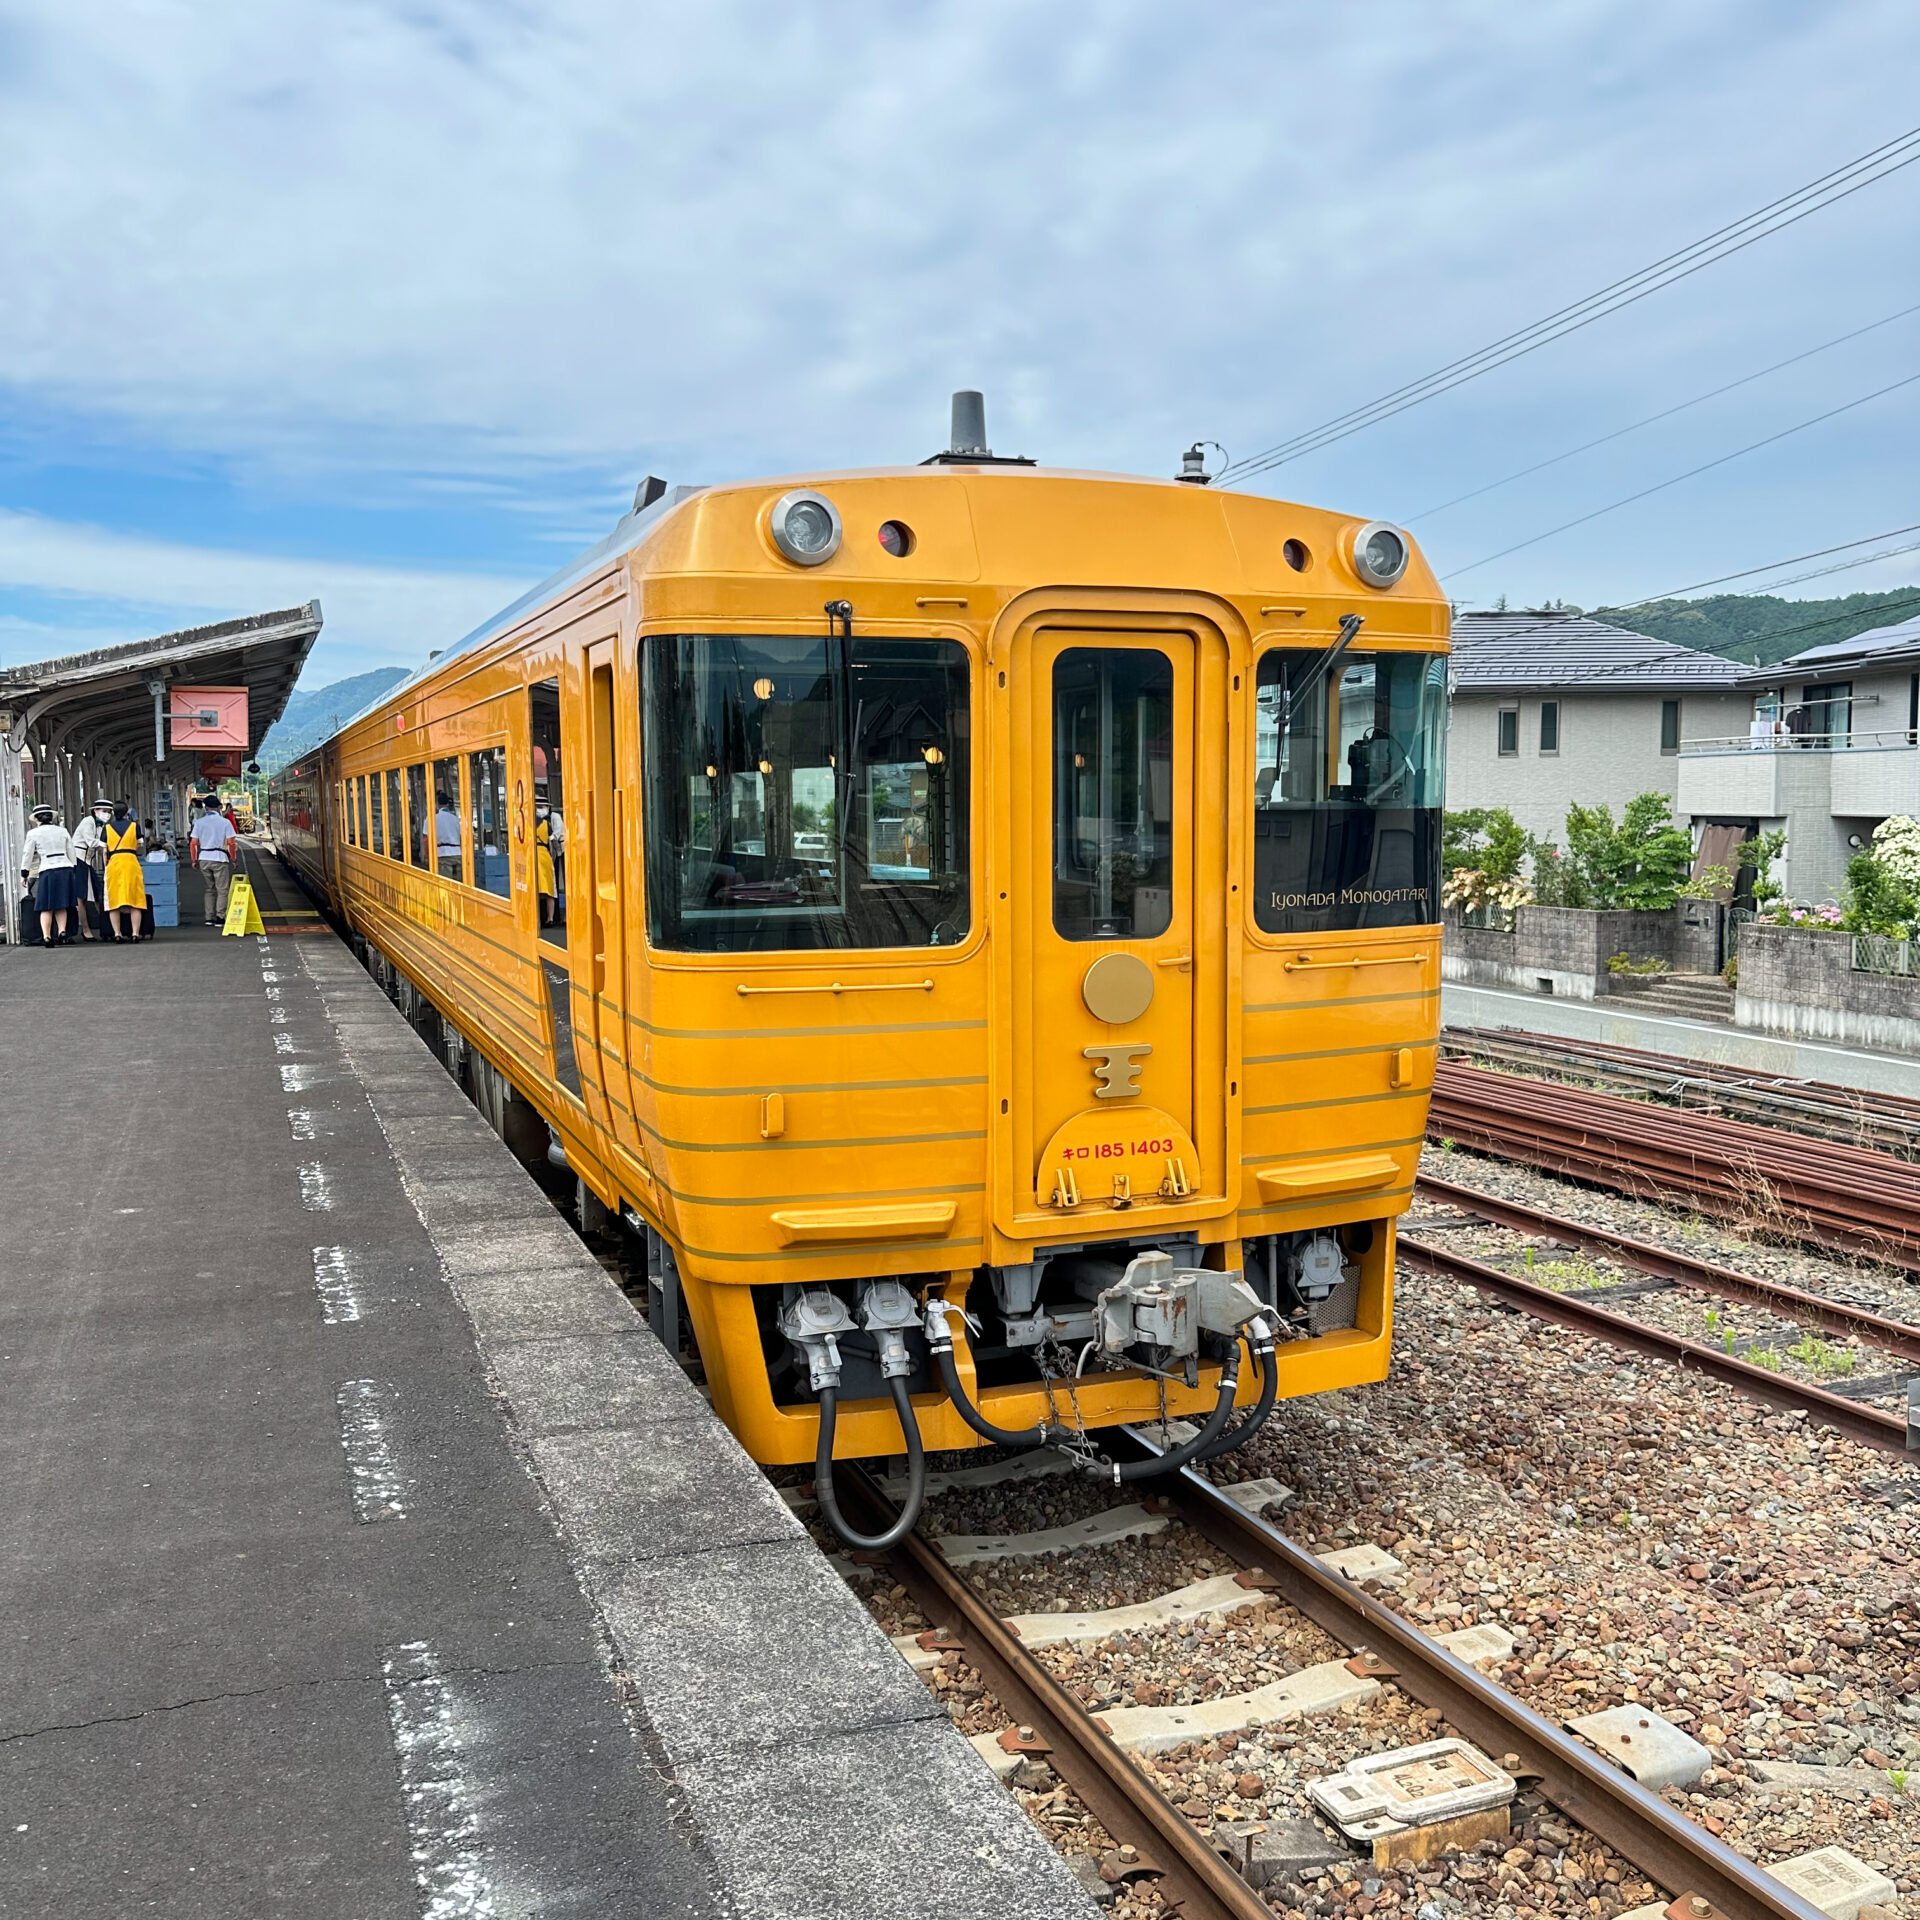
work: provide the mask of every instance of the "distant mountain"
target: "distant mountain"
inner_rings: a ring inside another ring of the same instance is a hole
[[[368,671],[311,691],[296,690],[289,699],[283,715],[265,737],[258,757],[267,773],[277,772],[291,761],[332,734],[359,711],[409,676],[408,670],[396,667]]]
[[[1808,648],[1846,640],[1861,632],[1911,619],[1920,611],[1920,587],[1899,587],[1823,600],[1793,600],[1767,595],[1719,595],[1696,600],[1659,600],[1627,608],[1595,607],[1592,616],[1668,641],[1756,665],[1770,665]]]

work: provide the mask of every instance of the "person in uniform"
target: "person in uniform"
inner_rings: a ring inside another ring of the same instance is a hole
[[[89,812],[79,821],[71,835],[75,880],[75,914],[81,938],[91,944],[96,938],[90,923],[88,903],[104,900],[104,831],[112,810],[106,802],[96,802]]]
[[[141,865],[139,828],[124,800],[118,803],[103,835],[107,855],[106,892],[107,915],[116,940],[136,941],[141,937],[143,916],[148,905]],[[122,913],[130,914],[129,922],[123,928]]]
[[[43,802],[30,810],[34,824],[24,841],[21,878],[31,884],[35,907],[38,912],[43,947],[50,948],[65,942],[74,883],[71,841],[66,829],[58,823],[54,806]]]

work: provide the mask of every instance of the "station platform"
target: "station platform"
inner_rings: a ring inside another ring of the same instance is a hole
[[[1837,1043],[1784,1038],[1714,1022],[1644,1012],[1622,999],[1579,1000],[1450,982],[1442,987],[1442,1027],[1503,1029],[1605,1043],[1765,1075],[1800,1079],[1910,1097],[1917,1064],[1911,1055],[1848,1047]]]
[[[133,952],[0,948],[0,1017],[12,1069],[0,1117],[0,1469],[9,1519],[0,1543],[0,1915],[569,1916],[945,1920],[992,1911],[1085,1920],[1098,1910],[929,1697],[609,1277],[275,860],[248,847],[269,936],[221,938],[183,901],[182,927]]]

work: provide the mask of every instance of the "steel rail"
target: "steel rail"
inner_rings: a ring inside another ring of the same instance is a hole
[[[1716,1349],[1584,1302],[1577,1294],[1559,1293],[1450,1250],[1402,1233],[1397,1241],[1400,1254],[1415,1269],[1483,1288],[1545,1320],[1571,1327],[1684,1367],[1691,1366],[1781,1410],[1805,1412],[1809,1418],[1879,1450],[1908,1458],[1906,1420],[1779,1374]]]
[[[1142,1774],[1072,1695],[1053,1678],[931,1542],[911,1533],[885,1555],[894,1575],[926,1617],[945,1629],[1019,1727],[1032,1727],[1054,1769],[1118,1845],[1132,1845],[1140,1855],[1143,1872],[1159,1877],[1164,1896],[1186,1920],[1272,1920],[1272,1910]],[[844,1503],[855,1510],[863,1527],[874,1531],[891,1524],[897,1510],[864,1468],[836,1466]]]
[[[1700,1896],[1739,1920],[1815,1920],[1817,1910],[1583,1745],[1299,1547],[1263,1520],[1240,1509],[1216,1487],[1188,1469],[1159,1485],[1187,1522],[1225,1552],[1265,1570],[1279,1596],[1344,1645],[1374,1654],[1380,1672],[1494,1757],[1536,1777],[1551,1803],[1677,1897]],[[1135,1429],[1122,1430],[1141,1454],[1160,1452],[1151,1438]]]
[[[1519,1232],[1545,1234],[1585,1251],[1607,1252],[1640,1271],[1719,1296],[1743,1298],[1804,1322],[1808,1321],[1870,1343],[1920,1365],[1920,1327],[1778,1282],[1766,1280],[1608,1229],[1573,1220],[1475,1188],[1421,1174],[1414,1195],[1454,1206]]]
[[[1680,1194],[1701,1211],[1743,1218],[1755,1207],[1754,1182],[1785,1228],[1809,1242],[1920,1272],[1920,1168],[1888,1156],[1698,1114],[1679,1113],[1626,1099],[1442,1062],[1437,1070],[1429,1118],[1428,1136],[1450,1139],[1634,1195]]]

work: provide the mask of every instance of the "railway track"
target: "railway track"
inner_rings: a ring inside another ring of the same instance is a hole
[[[1560,1812],[1671,1894],[1707,1903],[1693,1911],[1757,1920],[1813,1920],[1816,1910],[1576,1739],[1527,1708],[1473,1665],[1430,1638],[1198,1475],[1188,1470],[1155,1484],[1171,1511],[1243,1570],[1240,1579],[1272,1593],[1354,1655],[1346,1670],[1391,1683],[1523,1779],[1531,1779]],[[1134,1862],[1127,1871],[1155,1879],[1162,1902],[1189,1920],[1270,1920],[1274,1909],[1225,1862],[1211,1840],[1159,1793],[1092,1712],[1058,1681],[934,1540],[910,1534],[887,1556],[888,1568],[937,1635],[933,1644],[959,1652],[1014,1719],[1008,1734],[1022,1753],[1041,1755]],[[881,1484],[861,1469],[848,1469],[844,1495],[866,1527],[889,1525],[896,1511]],[[1149,1435],[1127,1428],[1113,1437],[1117,1451],[1143,1456],[1159,1452]]]
[[[1428,1135],[1643,1198],[1677,1199],[1702,1212],[1739,1222],[1748,1230],[1801,1240],[1920,1274],[1920,1167],[1887,1154],[1823,1141],[1818,1144],[1775,1129],[1698,1113],[1670,1111],[1639,1101],[1443,1061],[1437,1067]]]
[[[1905,1160],[1920,1160],[1920,1100],[1814,1081],[1740,1072],[1728,1067],[1561,1036],[1472,1028],[1448,1030],[1441,1038],[1442,1060],[1503,1071],[1541,1081],[1567,1082],[1667,1106],[1785,1130],[1884,1153]]]
[[[1477,1287],[1542,1319],[1602,1337],[1612,1343],[1710,1375],[1779,1410],[1804,1412],[1810,1419],[1881,1451],[1907,1458],[1911,1431],[1908,1419],[1783,1374],[1727,1352],[1585,1301],[1577,1293],[1555,1291],[1439,1244],[1404,1233],[1399,1238],[1399,1255],[1412,1269]]]
[[[1876,1346],[1920,1367],[1920,1326],[1841,1300],[1744,1273],[1692,1255],[1467,1186],[1421,1174],[1414,1198],[1447,1206],[1519,1233],[1549,1239],[1590,1254],[1604,1254],[1643,1273],[1726,1299],[1737,1299],[1760,1305],[1805,1325],[1813,1325]]]

